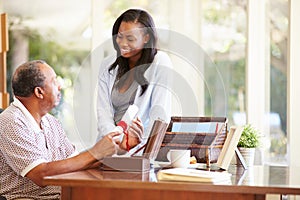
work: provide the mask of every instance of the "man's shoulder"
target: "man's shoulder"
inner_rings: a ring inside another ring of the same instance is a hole
[[[0,123],[5,123],[10,121],[14,121],[19,118],[23,116],[23,114],[21,110],[16,107],[15,107],[11,105],[4,110],[2,112],[0,115]]]
[[[4,110],[0,115],[0,134],[3,132],[5,132],[7,136],[8,134],[9,133],[13,133],[15,129],[21,129],[23,130],[29,123],[22,111],[16,107],[12,106],[10,106]]]

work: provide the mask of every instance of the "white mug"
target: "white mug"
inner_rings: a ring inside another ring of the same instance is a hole
[[[172,149],[167,153],[169,154],[168,156],[171,163],[171,166],[177,168],[187,168],[189,166],[190,162],[190,160],[191,150],[183,149]]]

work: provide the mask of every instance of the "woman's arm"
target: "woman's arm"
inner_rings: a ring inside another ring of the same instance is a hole
[[[154,122],[156,120],[159,118],[167,122],[169,122],[171,116],[172,100],[172,79],[173,69],[171,61],[168,55],[164,52],[160,52],[155,60],[154,65],[153,71],[148,74],[151,74],[149,82],[151,87],[148,89],[152,89],[152,92],[150,98],[149,118],[149,122],[146,130],[144,135],[148,137]]]
[[[102,63],[99,72],[97,93],[98,91],[97,98],[97,119],[98,135],[97,140],[101,139],[102,137],[111,132],[112,132],[115,127],[114,118],[113,120],[114,113],[111,101],[111,91],[115,78],[115,73],[117,72],[113,71],[109,72],[108,69],[113,58],[108,58],[110,59],[105,59]]]

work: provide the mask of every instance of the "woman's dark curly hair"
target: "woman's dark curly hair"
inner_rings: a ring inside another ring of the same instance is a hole
[[[114,47],[117,52],[117,57],[115,61],[108,70],[110,71],[114,69],[119,66],[117,75],[117,79],[120,80],[118,86],[123,84],[126,79],[126,73],[130,70],[128,59],[121,56],[120,50],[118,45],[116,39],[119,29],[121,22],[137,22],[141,23],[144,27],[146,33],[149,34],[149,41],[144,45],[146,46],[142,49],[142,53],[141,57],[136,64],[135,71],[134,78],[137,82],[142,87],[142,91],[140,95],[143,95],[147,88],[149,84],[148,80],[144,76],[145,71],[146,71],[153,61],[155,56],[157,52],[157,35],[154,22],[152,18],[146,11],[138,9],[130,9],[125,11],[122,15],[118,17],[114,25],[112,30],[113,42]],[[122,80],[119,79],[122,77]]]
[[[44,82],[46,78],[42,72],[41,71],[38,65],[40,64],[44,64],[47,62],[40,60],[33,60],[35,61],[30,61],[23,64],[18,67],[14,74],[12,78],[12,85],[13,93],[15,96],[24,97],[28,97],[33,94],[35,87],[44,87]]]

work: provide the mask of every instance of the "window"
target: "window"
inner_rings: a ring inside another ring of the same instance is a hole
[[[90,55],[99,45],[111,45],[110,37],[111,29],[115,19],[121,12],[130,7],[142,7],[151,13],[158,28],[173,31],[192,41],[204,50],[205,57],[209,63],[204,61],[203,76],[194,76],[194,68],[190,62],[175,54],[171,55],[177,72],[182,75],[192,89],[199,106],[199,115],[227,116],[229,125],[246,123],[248,114],[256,115],[255,111],[247,110],[247,82],[246,78],[247,68],[247,45],[252,42],[248,40],[247,29],[249,16],[247,0],[232,1],[216,0],[187,1],[153,0],[143,0],[139,1],[119,0],[100,2],[96,0],[86,1],[82,0],[72,1],[62,1],[40,2],[38,6],[32,7],[30,2],[20,8],[18,0],[4,1],[0,0],[3,12],[7,12],[10,20],[10,48],[8,60],[11,75],[14,67],[22,61],[29,59],[44,59],[53,66],[65,84],[64,95],[64,101],[56,115],[62,120],[69,135],[78,145],[89,146],[94,143],[96,136],[96,123],[93,98],[94,92],[92,88],[74,102],[73,91],[80,91],[82,84],[93,84],[97,78],[95,71],[91,71],[82,63],[95,62]],[[262,131],[266,136],[268,147],[266,161],[270,163],[286,164],[287,140],[287,55],[288,17],[289,13],[287,0],[267,0],[264,11],[265,17],[265,25],[264,47],[268,53],[264,57],[266,68],[266,83],[264,89],[264,118],[269,119],[263,123],[268,127]],[[81,102],[85,107],[75,111],[83,115],[75,117],[73,106]],[[107,55],[108,51],[99,52],[99,59]],[[77,75],[87,71],[86,76],[78,79]],[[86,96],[90,96],[89,102],[84,101]],[[250,76],[252,80],[256,79],[255,74]],[[64,7],[69,9],[63,9],[68,12],[60,12]],[[17,50],[13,45],[19,45]],[[80,127],[79,131],[74,124]],[[79,84],[74,88],[75,83]]]

